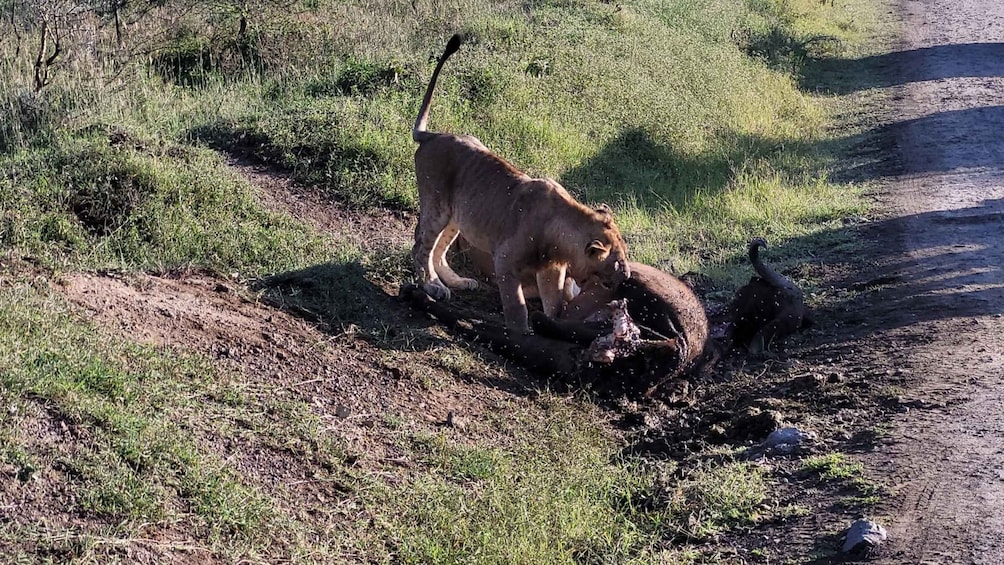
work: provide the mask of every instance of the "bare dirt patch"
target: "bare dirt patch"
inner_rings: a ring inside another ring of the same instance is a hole
[[[256,187],[266,205],[277,211],[281,211],[308,223],[325,233],[334,234],[368,252],[406,247],[410,248],[412,241],[411,235],[416,219],[410,212],[373,209],[364,211],[352,210],[339,203],[325,198],[315,190],[295,184],[289,176],[252,160],[236,157],[230,157],[230,165]]]
[[[364,429],[383,414],[396,414],[431,425],[444,421],[450,410],[460,414],[480,413],[484,404],[498,401],[500,392],[473,382],[437,380],[436,389],[425,388],[420,379],[407,378],[431,361],[419,354],[413,367],[403,369],[392,353],[354,335],[351,331],[330,333],[319,328],[316,324],[267,305],[239,285],[196,272],[159,276],[144,275],[78,274],[66,276],[65,291],[69,300],[86,308],[93,320],[126,338],[153,345],[207,355],[259,386],[284,390],[309,400],[322,418],[336,422],[343,434],[352,428],[364,436]],[[428,366],[429,371],[443,370]]]

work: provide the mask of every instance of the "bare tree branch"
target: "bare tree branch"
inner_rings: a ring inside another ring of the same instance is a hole
[[[45,75],[48,73],[44,67],[45,61],[45,55],[47,50],[48,30],[48,24],[46,20],[43,20],[39,29],[40,33],[39,49],[34,66],[34,88],[36,93],[40,92],[47,81]]]

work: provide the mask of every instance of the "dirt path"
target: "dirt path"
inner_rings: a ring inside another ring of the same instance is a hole
[[[891,541],[881,552],[882,563],[1004,563],[1004,378],[1004,195],[1004,44],[991,42],[1004,40],[1004,4],[997,0],[898,0],[905,33],[897,52],[873,58],[880,67],[883,84],[893,89],[894,118],[885,131],[899,166],[880,199],[890,217],[875,226],[879,274],[895,277],[898,283],[865,301],[879,329],[868,338],[879,347],[872,360],[902,372],[900,414],[893,418],[887,441],[865,459],[873,472],[886,480],[894,496],[880,511],[888,522]]]

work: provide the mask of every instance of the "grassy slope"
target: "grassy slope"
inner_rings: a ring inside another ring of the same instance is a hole
[[[433,113],[433,128],[473,133],[523,169],[560,179],[585,200],[613,203],[636,259],[679,270],[700,269],[727,285],[744,239],[763,234],[780,245],[787,238],[818,232],[861,209],[855,188],[831,183],[824,172],[833,147],[819,103],[797,89],[799,43],[820,32],[856,40],[863,8],[831,8],[810,0],[640,0],[613,5],[599,2],[467,3],[462,11],[440,4],[388,2],[324,4],[323,11],[261,20],[264,75],[209,76],[194,87],[165,85],[143,69],[126,68],[119,83],[95,80],[96,63],[73,53],[41,100],[25,95],[30,60],[3,57],[0,175],[0,243],[9,258],[29,254],[47,268],[157,270],[196,266],[253,276],[325,262],[372,264],[369,258],[293,220],[265,209],[254,190],[229,170],[214,148],[246,153],[288,169],[300,180],[353,207],[415,208],[409,130],[430,68],[428,58],[456,28],[472,38],[445,70]],[[0,281],[0,370],[3,374],[0,449],[5,477],[30,486],[37,480],[67,493],[67,511],[87,525],[74,528],[45,518],[4,528],[0,534],[18,553],[99,559],[153,528],[170,548],[171,531],[187,531],[220,557],[507,562],[517,556],[535,562],[685,560],[685,552],[667,541],[706,536],[752,521],[768,487],[756,469],[733,463],[671,479],[672,461],[644,462],[618,455],[621,441],[595,406],[545,393],[537,402],[484,416],[491,431],[465,442],[418,424],[400,430],[415,470],[396,478],[344,470],[338,441],[320,437],[310,404],[245,394],[237,376],[220,371],[207,359],[110,339],[67,306],[54,286],[21,263],[8,261]],[[306,519],[251,477],[240,476],[190,432],[225,435],[230,426],[276,411],[289,415],[288,424],[256,437],[263,445],[320,445],[315,454],[289,456],[326,459],[322,468],[353,486],[344,503],[365,508],[368,522],[349,514]],[[36,430],[48,421],[67,423],[83,437],[40,444]],[[780,246],[789,259],[807,250]],[[400,265],[407,250],[391,250]],[[329,25],[292,26],[296,20]],[[292,42],[303,49],[274,50]]]

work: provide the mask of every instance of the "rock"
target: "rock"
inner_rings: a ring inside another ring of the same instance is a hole
[[[887,539],[886,529],[877,523],[863,519],[859,519],[852,524],[848,530],[842,550],[845,553],[852,553],[856,554],[869,552],[871,549],[876,547]]]
[[[728,428],[728,436],[739,441],[759,439],[776,430],[781,426],[783,420],[781,414],[772,410],[762,410],[751,406],[739,414],[733,419]]]
[[[792,448],[796,447],[804,441],[815,439],[816,434],[812,432],[806,432],[794,427],[787,427],[778,429],[770,433],[760,446],[766,449],[776,449],[783,445],[790,446],[787,448],[781,448],[790,452]]]
[[[445,422],[446,426],[453,428],[462,432],[465,428],[465,424],[463,420],[456,415],[453,411],[449,411],[446,418]]]
[[[753,458],[762,457],[766,455],[790,455],[801,449],[802,445],[805,441],[816,439],[816,434],[812,432],[800,430],[794,427],[786,427],[775,430],[769,434],[765,440],[758,445],[751,448],[747,451],[747,457]]]
[[[771,447],[768,449],[771,455],[783,455],[790,455],[794,453],[798,445],[786,443],[782,443]]]
[[[347,418],[351,412],[349,408],[344,405],[340,404],[336,406],[335,415],[340,418]]]

